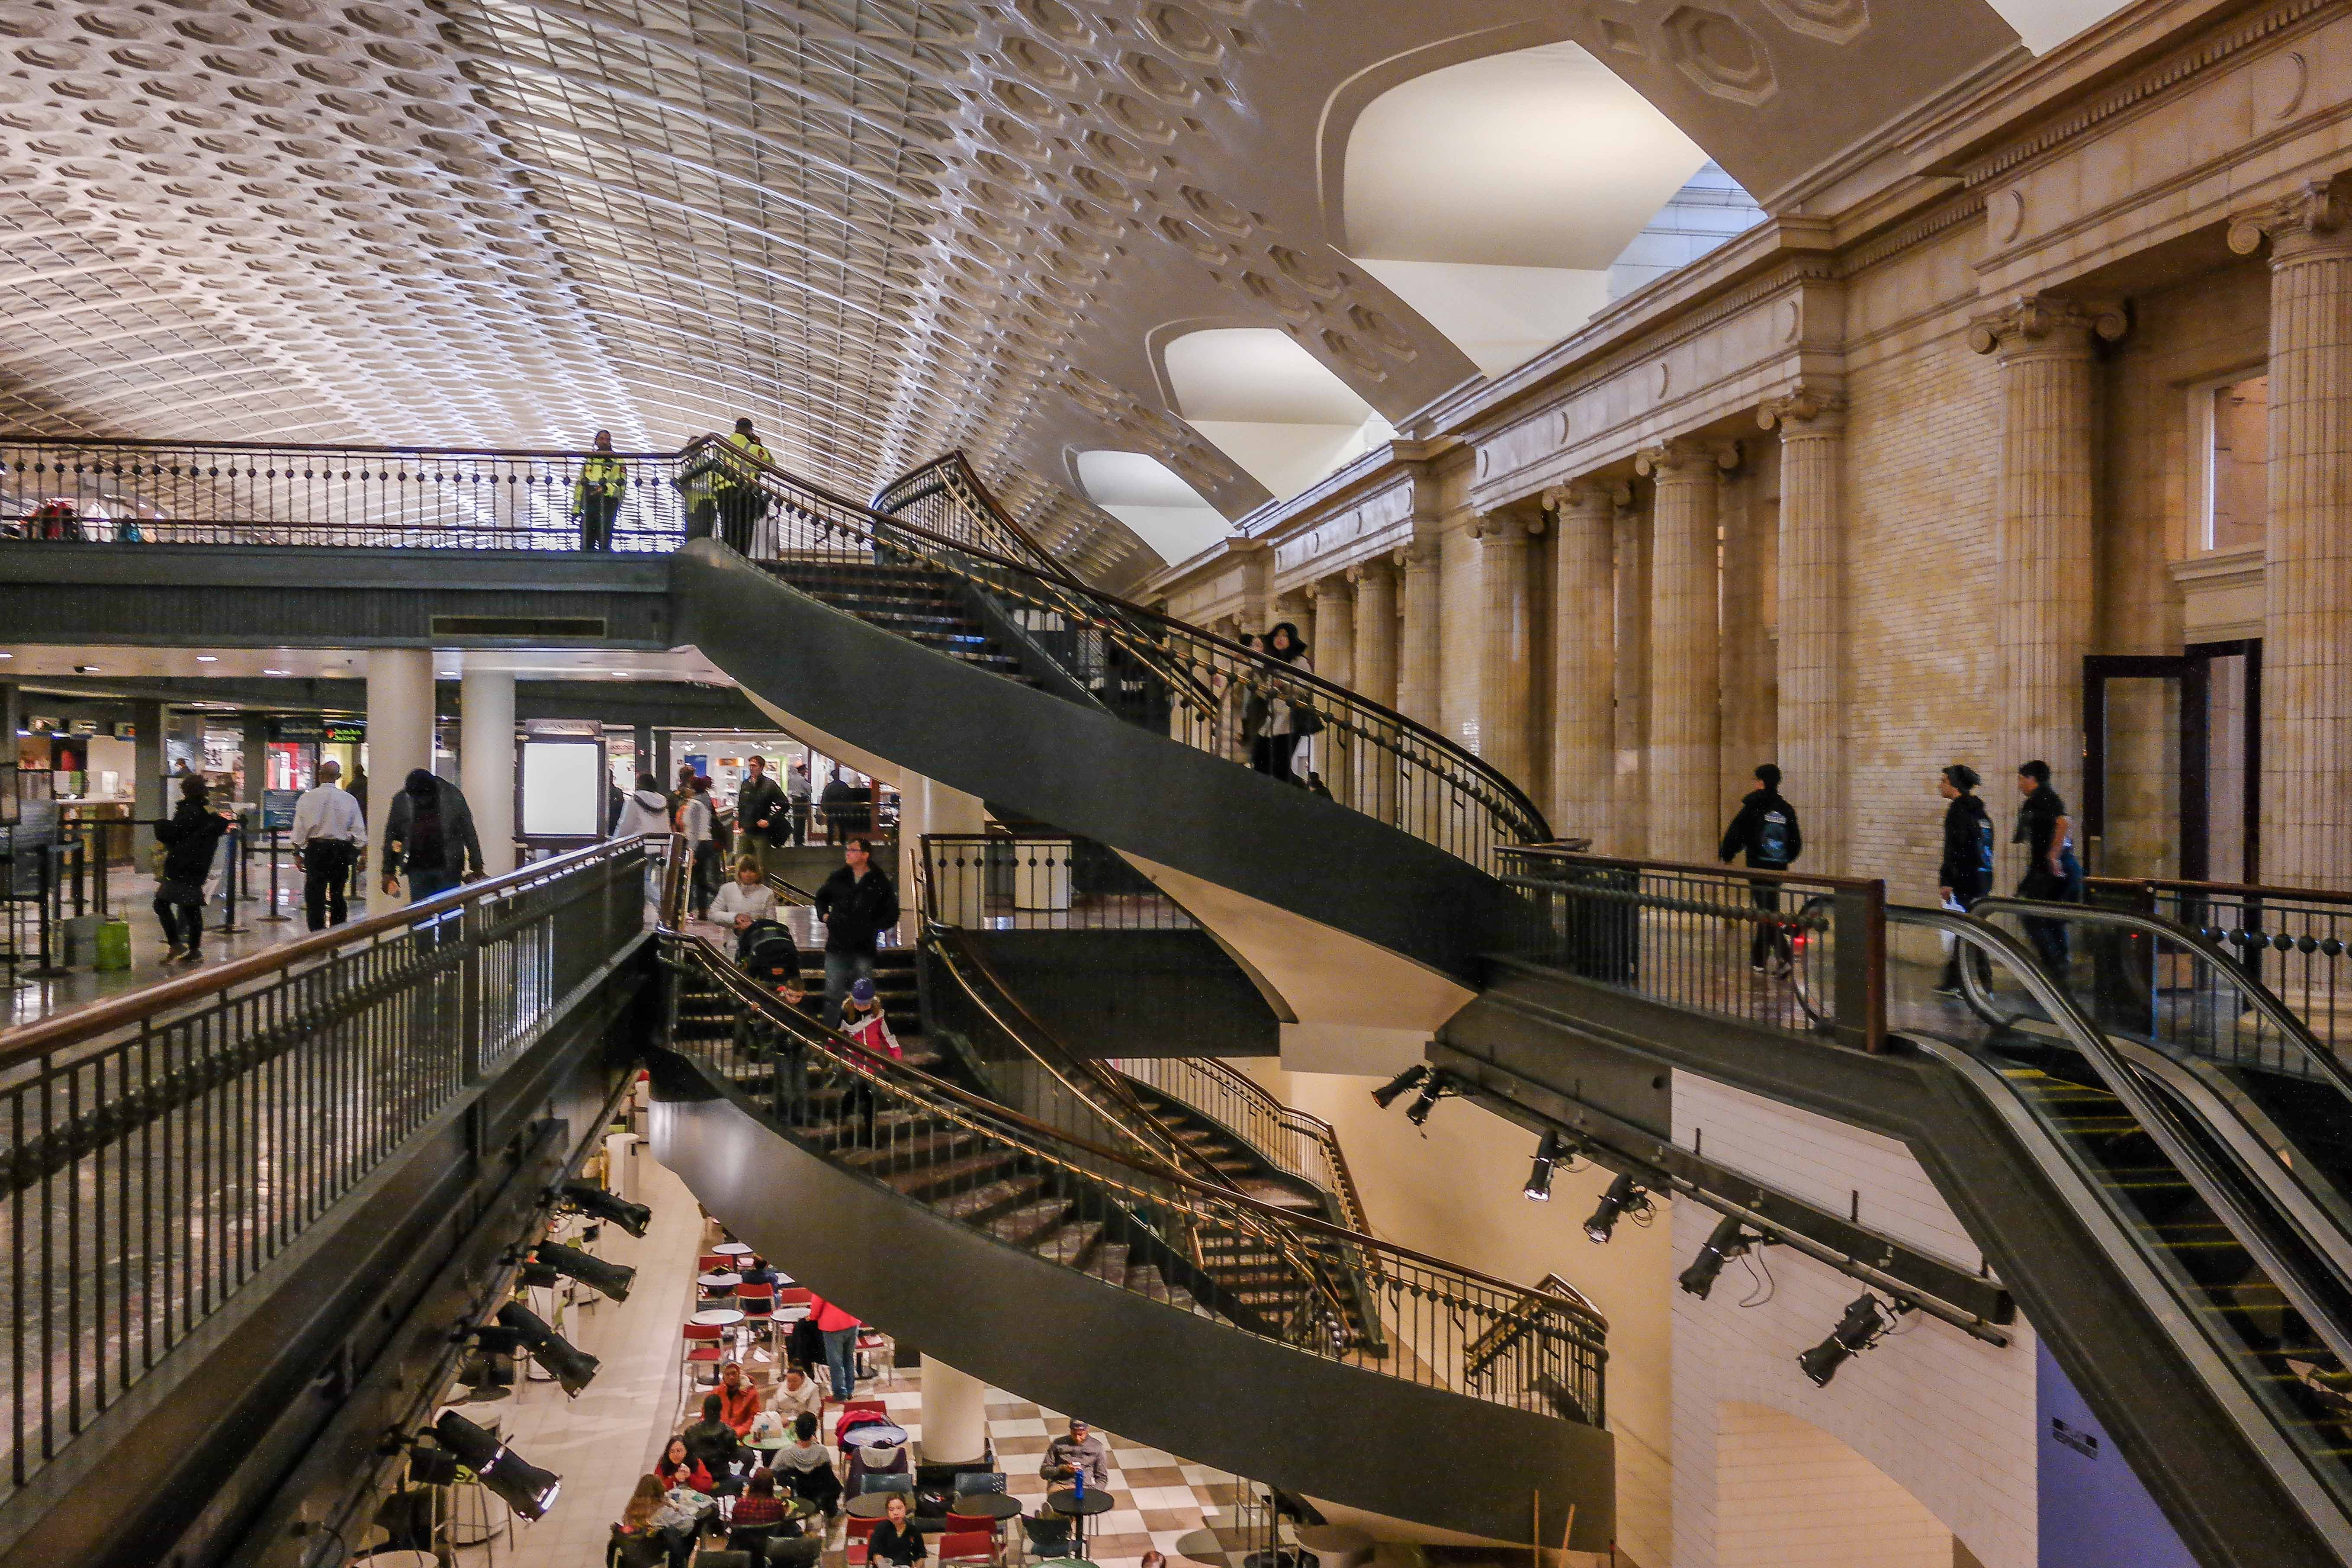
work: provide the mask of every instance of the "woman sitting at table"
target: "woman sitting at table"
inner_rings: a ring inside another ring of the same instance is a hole
[[[698,1514],[690,1508],[673,1506],[662,1481],[652,1474],[641,1477],[614,1530],[615,1556],[625,1568],[667,1562],[668,1568],[685,1568],[692,1550]]]
[[[803,1413],[821,1417],[824,1400],[824,1392],[802,1364],[793,1363],[771,1393],[770,1405],[789,1426]]]
[[[877,1524],[868,1541],[868,1563],[889,1563],[900,1568],[920,1568],[926,1558],[926,1547],[921,1531],[911,1522],[907,1497],[896,1492],[887,1495],[885,1519]]]
[[[730,1521],[731,1528],[764,1525],[780,1525],[786,1520],[788,1510],[783,1501],[776,1496],[775,1480],[772,1470],[762,1468],[754,1471],[748,1480],[745,1493],[736,1500]]]
[[[704,1495],[711,1495],[714,1482],[707,1467],[690,1453],[684,1439],[673,1436],[656,1464],[654,1474],[666,1489],[686,1487]]]
[[[774,1472],[782,1478],[796,1496],[822,1507],[829,1519],[838,1513],[843,1488],[831,1454],[818,1438],[818,1423],[815,1415],[803,1411],[794,1420],[795,1443],[777,1451],[771,1461]]]
[[[718,1396],[720,1402],[720,1420],[740,1437],[747,1436],[762,1406],[762,1399],[759,1390],[746,1379],[740,1361],[729,1360],[721,1367]]]

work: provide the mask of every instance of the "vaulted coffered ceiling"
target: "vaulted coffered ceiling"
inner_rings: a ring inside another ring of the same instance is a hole
[[[2021,49],[1986,0],[0,0],[0,426],[44,433],[575,447],[604,426],[626,447],[667,447],[749,413],[784,463],[852,491],[959,445],[1074,564],[1116,581],[1153,563],[1130,531],[1067,491],[1071,454],[1101,448],[1149,454],[1231,516],[1266,493],[1171,406],[1157,346],[1206,327],[1283,331],[1391,420],[1475,374],[1463,353],[1349,256],[1341,166],[1355,115],[1398,82],[1478,56],[1566,40],[1591,51],[1763,200],[1945,87]]]

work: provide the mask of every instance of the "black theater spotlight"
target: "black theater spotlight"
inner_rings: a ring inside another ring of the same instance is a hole
[[[516,1379],[515,1358],[521,1345],[521,1336],[509,1328],[495,1323],[485,1323],[471,1331],[472,1348],[460,1365],[459,1381],[467,1386],[456,1402],[468,1404],[488,1403],[509,1397]]]
[[[1556,1163],[1562,1160],[1574,1158],[1574,1149],[1554,1130],[1547,1130],[1541,1137],[1524,1191],[1526,1197],[1534,1201],[1549,1201]]]
[[[519,1514],[530,1521],[541,1518],[555,1502],[562,1478],[532,1466],[502,1444],[496,1435],[454,1412],[444,1412],[430,1434],[440,1447],[472,1474]]]
[[[625,1301],[629,1294],[635,1269],[608,1261],[571,1247],[545,1240],[535,1247],[532,1263],[551,1272],[576,1279],[614,1301]],[[526,1265],[527,1275],[532,1265]]]
[[[1417,1129],[1425,1125],[1440,1098],[1459,1092],[1458,1084],[1443,1070],[1432,1073],[1423,1085],[1414,1101],[1406,1109],[1406,1120]]]
[[[651,1220],[651,1210],[646,1205],[624,1199],[593,1183],[577,1179],[564,1182],[561,1193],[562,1199],[578,1209],[619,1225],[633,1237],[643,1237]]]
[[[1866,1293],[1848,1305],[1837,1327],[1820,1343],[1796,1357],[1806,1376],[1818,1386],[1826,1386],[1842,1365],[1854,1354],[1872,1347],[1891,1327],[1895,1317],[1911,1309],[1908,1303],[1895,1301],[1892,1315],[1875,1296]]]
[[[1738,1216],[1726,1216],[1717,1224],[1692,1263],[1679,1275],[1680,1289],[1705,1300],[1728,1258],[1748,1253],[1753,1246],[1764,1243],[1768,1238],[1748,1232]]]
[[[508,1301],[499,1310],[499,1324],[516,1331],[538,1362],[548,1369],[569,1395],[575,1396],[594,1378],[599,1365],[598,1358],[573,1346],[520,1302]]]
[[[1377,1106],[1383,1110],[1389,1109],[1399,1097],[1420,1085],[1431,1076],[1431,1068],[1424,1063],[1417,1063],[1400,1072],[1382,1087],[1372,1091],[1372,1097]]]
[[[1611,1184],[1584,1226],[1588,1237],[1596,1245],[1609,1242],[1621,1214],[1646,1214],[1651,1208],[1650,1198],[1630,1173],[1620,1174]]]

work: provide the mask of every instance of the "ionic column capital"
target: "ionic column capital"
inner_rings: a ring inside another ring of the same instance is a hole
[[[1530,517],[1499,510],[1476,515],[1469,530],[1472,537],[1483,545],[1490,545],[1499,541],[1516,542],[1520,537],[1534,537],[1541,534],[1546,524],[1541,512]]]
[[[1352,584],[1355,580],[1352,569],[1344,569],[1316,579],[1312,585],[1313,597],[1318,602],[1352,597]]]
[[[1383,556],[1374,556],[1347,567],[1344,575],[1348,583],[1360,593],[1362,586],[1368,579],[1389,576],[1393,569],[1391,563]]]
[[[1639,451],[1636,456],[1636,471],[1643,476],[1689,481],[1709,478],[1718,472],[1727,472],[1737,467],[1740,457],[1737,441],[1717,441],[1684,436]]]
[[[1573,513],[1581,513],[1605,521],[1616,507],[1631,503],[1631,488],[1619,482],[1587,479],[1550,488],[1542,492],[1541,502],[1546,510],[1559,516]]]
[[[1802,383],[1785,395],[1764,401],[1758,409],[1759,428],[1766,430],[1779,429],[1783,439],[1813,435],[1833,435],[1842,432],[1849,404],[1843,390]]]
[[[2267,241],[2271,242],[2273,266],[2287,263],[2313,251],[2338,252],[2352,248],[2352,195],[2339,177],[2307,182],[2284,196],[2231,216],[2228,230],[2228,245],[2239,255],[2252,255]]]
[[[1996,310],[1975,318],[1969,333],[1969,346],[1979,353],[2000,353],[2004,357],[2032,352],[2088,355],[2095,340],[2113,341],[2122,336],[2129,321],[2120,301],[2085,301],[2061,295],[2039,293],[2021,296]]]

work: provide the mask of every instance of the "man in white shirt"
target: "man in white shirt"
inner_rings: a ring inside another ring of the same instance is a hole
[[[348,917],[346,891],[351,871],[363,852],[366,832],[361,807],[354,797],[340,786],[341,763],[329,758],[318,764],[315,785],[298,799],[289,837],[296,865],[304,874],[306,915],[310,931],[345,923]]]

